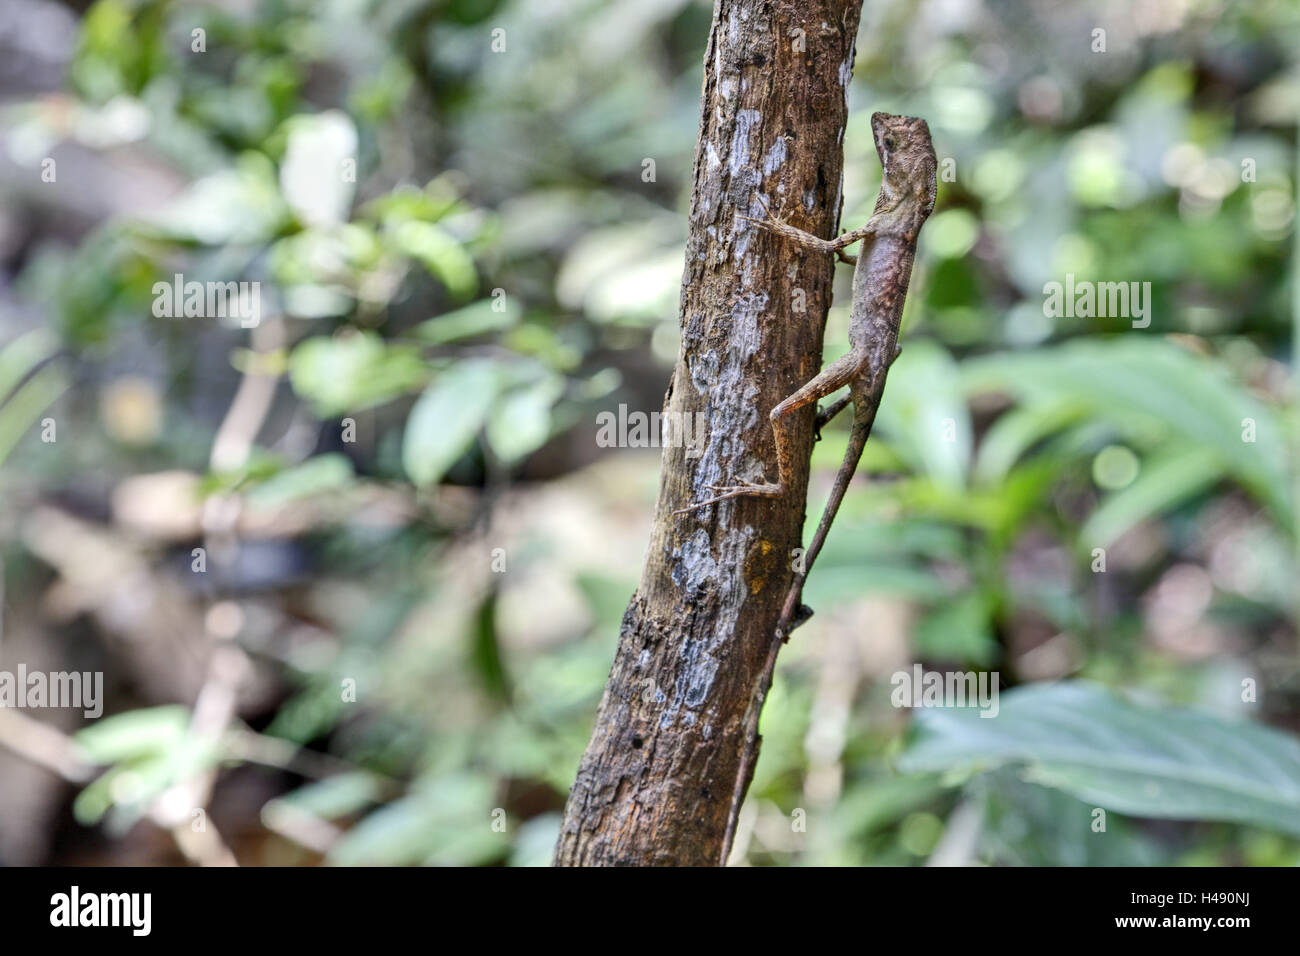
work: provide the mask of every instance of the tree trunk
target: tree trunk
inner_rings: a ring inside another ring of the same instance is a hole
[[[734,824],[757,757],[757,720],[780,642],[773,637],[801,542],[815,409],[805,409],[798,423],[803,465],[784,499],[737,498],[687,514],[672,514],[734,479],[776,480],[776,459],[768,412],[818,372],[834,264],[831,257],[803,250],[744,220],[773,213],[792,225],[827,238],[836,234],[840,209],[846,97],[862,0],[717,0],[704,66],[703,98],[680,307],[681,352],[664,402],[667,422],[705,422],[700,446],[666,441],[656,520],[639,587],[622,620],[619,644],[591,739],[568,799],[555,865],[719,865],[725,863]]]

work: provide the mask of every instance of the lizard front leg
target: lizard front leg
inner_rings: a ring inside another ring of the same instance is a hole
[[[789,418],[792,413],[833,393],[854,380],[861,370],[864,358],[852,352],[834,362],[801,388],[776,406],[769,415],[772,425],[777,457],[778,479],[777,483],[757,483],[739,480],[737,484],[726,486],[711,486],[710,490],[718,492],[715,496],[674,511],[673,514],[683,514],[721,501],[740,496],[782,497],[787,491],[796,466],[797,455]]]

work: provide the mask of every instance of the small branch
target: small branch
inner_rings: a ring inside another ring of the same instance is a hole
[[[96,768],[82,749],[71,738],[49,725],[36,720],[13,708],[0,707],[0,745],[33,763],[54,773],[70,783],[81,784],[94,778]]]

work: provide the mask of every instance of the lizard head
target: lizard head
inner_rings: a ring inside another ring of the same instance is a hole
[[[881,202],[892,206],[909,195],[919,199],[924,215],[928,216],[933,209],[937,190],[936,176],[937,162],[928,125],[923,119],[880,112],[875,112],[871,119],[875,143],[882,166]]]

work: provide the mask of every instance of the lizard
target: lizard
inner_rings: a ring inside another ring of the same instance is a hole
[[[778,481],[758,484],[741,478],[729,486],[709,486],[716,495],[673,512],[680,515],[732,498],[747,496],[781,498],[788,492],[795,469],[796,450],[790,415],[848,386],[848,393],[817,414],[816,433],[851,402],[855,410],[848,446],[817,529],[794,580],[778,620],[777,635],[784,643],[792,630],[813,614],[800,603],[803,584],[824,542],[868,440],[884,388],[887,370],[899,353],[898,336],[920,229],[935,207],[937,163],[927,122],[919,118],[876,112],[870,120],[882,171],[882,184],[873,214],[864,226],[829,240],[804,232],[768,214],[767,219],[748,221],[815,252],[835,256],[854,264],[849,326],[849,351],[776,406],[769,415],[775,441]],[[862,239],[863,245],[856,259],[844,253],[845,248]]]

